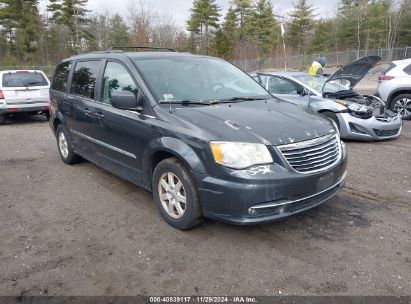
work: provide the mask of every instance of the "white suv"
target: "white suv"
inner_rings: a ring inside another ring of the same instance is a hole
[[[34,70],[9,70],[5,71],[0,71],[0,124],[4,123],[5,119],[7,115],[14,115],[19,113],[38,114],[44,114],[49,120],[49,93],[50,83],[46,75],[42,71]]]
[[[378,94],[383,100],[387,102],[387,106],[394,112],[399,113],[404,119],[411,118],[411,58],[406,60],[393,61],[390,65],[379,77]]]

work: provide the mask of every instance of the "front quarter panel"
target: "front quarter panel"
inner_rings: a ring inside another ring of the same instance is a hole
[[[309,108],[313,110],[318,112],[325,111],[331,111],[337,113],[346,110],[346,107],[332,100],[314,96],[310,96],[310,104]]]
[[[198,154],[192,147],[193,146],[198,148],[197,151],[205,151],[204,143],[196,140],[192,140],[188,139],[189,144],[185,142],[180,139],[172,137],[160,137],[152,140],[147,146],[144,153],[143,158],[143,171],[145,174],[145,181],[147,186],[151,188],[151,176],[153,168],[151,166],[151,161],[154,155],[158,152],[165,152],[169,153],[173,155],[182,161],[190,170],[192,172],[196,174],[206,174],[206,169],[203,163]]]

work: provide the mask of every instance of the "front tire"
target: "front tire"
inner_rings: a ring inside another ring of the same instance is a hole
[[[411,94],[402,94],[394,98],[390,104],[390,110],[394,112],[395,113],[399,113],[403,119],[410,119],[411,117]]]
[[[162,217],[169,225],[181,230],[188,230],[200,224],[202,217],[201,205],[196,186],[192,177],[188,169],[176,158],[168,158],[159,163],[154,170],[152,184],[153,198]]]
[[[4,115],[0,115],[0,125],[4,124],[6,120],[6,117]]]
[[[68,138],[66,132],[60,124],[57,128],[56,133],[57,145],[60,156],[64,163],[71,165],[77,163],[79,160],[79,155],[75,154],[69,143]]]

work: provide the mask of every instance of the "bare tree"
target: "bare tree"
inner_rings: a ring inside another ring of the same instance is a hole
[[[146,4],[143,0],[136,1],[130,0],[129,5],[129,25],[131,32],[131,42],[133,45],[146,46],[150,45],[153,25],[153,22],[155,18],[155,15],[152,11]]]
[[[177,49],[183,48],[186,41],[186,36],[183,28],[176,25],[171,15],[158,15],[155,20],[153,25],[152,32],[152,45],[160,47],[169,47]]]

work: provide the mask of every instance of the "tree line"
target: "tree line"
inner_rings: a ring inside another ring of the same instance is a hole
[[[305,0],[296,0],[290,12],[283,14],[276,12],[271,0],[231,0],[229,9],[224,15],[215,0],[194,0],[185,26],[177,25],[172,16],[153,12],[144,0],[129,0],[127,16],[105,12],[92,12],[87,9],[87,0],[50,0],[45,12],[39,12],[39,0],[0,0],[0,65],[53,65],[60,60],[76,53],[108,49],[114,46],[136,45],[166,47],[188,52],[214,55],[228,59],[259,58],[289,54],[299,55],[304,54],[350,50],[402,47],[411,45],[411,0],[341,0],[334,16],[327,18],[320,18],[319,9]]]

